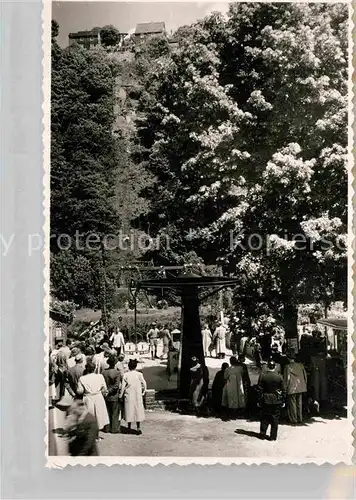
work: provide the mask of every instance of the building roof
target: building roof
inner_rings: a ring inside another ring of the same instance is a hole
[[[318,320],[318,323],[332,328],[336,330],[347,330],[347,319],[345,318],[324,318],[326,319],[322,319]]]
[[[75,32],[73,33],[69,33],[69,38],[84,37],[88,37],[97,36],[100,30],[100,28],[94,28],[90,30],[88,30]]]
[[[50,309],[50,318],[56,321],[60,322],[64,324],[70,324],[72,320],[72,316],[66,313],[61,312],[53,309]]]
[[[136,26],[135,35],[148,34],[157,33],[161,33],[165,31],[165,23],[163,22],[151,22],[147,23],[138,23]]]

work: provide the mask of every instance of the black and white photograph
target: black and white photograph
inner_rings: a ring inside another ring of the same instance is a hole
[[[70,464],[170,464],[351,463],[353,454],[352,391],[352,201],[351,23],[350,2],[186,2],[52,1],[46,8],[48,74],[48,191],[46,363],[47,466],[60,467]]]

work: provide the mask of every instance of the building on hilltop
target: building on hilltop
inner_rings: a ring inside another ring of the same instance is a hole
[[[166,35],[165,22],[150,22],[148,23],[137,23],[136,28],[134,35],[136,41],[144,40],[152,37],[162,35]]]
[[[69,33],[69,45],[76,43],[88,49],[97,45],[101,45],[101,39],[100,34],[101,28],[96,27],[92,29],[84,31],[80,31],[73,33]],[[120,33],[120,40],[118,45],[121,46],[124,40],[128,35],[128,33]]]
[[[76,43],[86,48],[90,48],[101,44],[100,35],[100,28],[93,28],[92,30],[80,31],[73,33],[69,33],[69,45]]]

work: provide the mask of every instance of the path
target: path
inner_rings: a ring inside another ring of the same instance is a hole
[[[277,442],[261,441],[256,437],[259,430],[259,422],[244,419],[224,422],[216,418],[201,418],[162,411],[145,413],[147,420],[143,423],[143,436],[120,434],[100,434],[104,438],[99,444],[100,456],[177,456],[186,457],[193,456],[216,457],[254,457],[267,460],[272,457],[281,461],[293,460],[314,461],[312,460],[335,461],[349,460],[350,427],[346,418],[325,419],[318,416],[310,423],[295,427],[287,425],[280,425]],[[50,439],[55,441],[57,454],[62,455],[67,454],[66,441],[61,436],[50,431]],[[55,428],[63,428],[64,413],[57,409],[50,411]]]

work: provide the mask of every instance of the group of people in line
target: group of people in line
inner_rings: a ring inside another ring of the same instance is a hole
[[[158,343],[161,338],[163,346],[162,353],[159,359],[167,359],[169,351],[174,349],[173,332],[180,333],[178,329],[173,329],[171,324],[164,324],[161,329],[157,323],[153,322],[148,332],[147,331],[146,339],[150,349],[151,359],[158,359]]]
[[[266,439],[267,425],[271,425],[271,440],[277,439],[278,425],[282,408],[286,407],[286,417],[291,425],[301,425],[305,416],[306,404],[304,397],[308,390],[308,377],[304,365],[298,361],[295,350],[289,349],[283,358],[285,362],[280,365],[281,356],[271,356],[269,360],[263,363],[257,385],[252,386],[249,373],[244,355],[230,357],[230,365],[224,362],[213,380],[211,391],[211,407],[215,413],[225,419],[250,416],[256,406],[260,409],[261,421],[260,434],[262,439]],[[197,414],[201,414],[208,405],[209,387],[209,373],[205,363],[194,357],[192,361],[191,374],[190,399]]]
[[[50,352],[49,367],[49,383],[51,404],[56,404],[57,408],[65,409],[67,414],[66,433],[69,439],[69,451],[71,455],[97,455],[97,442],[100,438],[99,431],[117,433],[121,432],[121,420],[124,419],[127,425],[127,432],[142,435],[141,424],[145,420],[144,397],[147,387],[143,374],[137,370],[138,361],[134,359],[129,359],[127,368],[124,364],[124,354],[114,347],[115,339],[113,339],[113,348],[106,342],[98,346],[95,354],[85,354],[78,345],[71,348],[63,342],[58,343],[55,350]],[[132,423],[136,423],[136,431],[132,429]]]
[[[211,357],[214,350],[215,350],[217,359],[224,359],[226,354],[227,348],[226,341],[227,329],[223,322],[219,322],[217,326],[213,332],[210,328],[208,323],[205,323],[202,329],[202,334],[204,357]]]
[[[227,352],[228,346],[234,356],[243,355],[247,355],[255,360],[257,365],[261,368],[261,363],[263,359],[269,359],[272,352],[272,344],[278,352],[282,352],[285,345],[285,338],[280,334],[261,334],[258,336],[253,336],[249,337],[241,332],[235,332],[227,323],[220,321],[215,328],[210,328],[209,324],[205,323],[202,328],[203,349],[205,357],[212,357],[215,350],[215,357],[219,359],[224,359]]]
[[[257,406],[261,414],[260,439],[266,439],[267,427],[271,426],[270,440],[277,439],[279,421],[283,407],[290,424],[299,426],[310,409],[310,401],[316,403],[315,408],[319,411],[319,404],[327,401],[327,388],[324,350],[320,336],[315,333],[302,342],[298,353],[291,348],[284,352],[280,345],[271,342],[269,346],[257,342],[256,350],[260,355],[254,365],[261,369],[257,385],[252,386],[246,361],[245,350],[241,342],[236,350],[241,352],[230,357],[230,364],[224,362],[214,378],[210,392],[209,372],[204,359],[193,357],[191,361],[189,398],[197,414],[202,414],[209,405],[217,415],[225,419],[249,416]],[[87,455],[96,454],[99,431],[115,433],[120,432],[122,418],[126,421],[128,432],[142,433],[141,424],[145,419],[144,398],[147,387],[143,374],[137,370],[137,360],[129,359],[128,366],[124,366],[125,354],[125,340],[122,331],[118,328],[107,336],[102,331],[87,342],[74,342],[70,346],[60,341],[49,355],[49,371],[50,397],[58,406],[67,407],[67,434],[69,438],[69,448],[72,455]],[[204,356],[211,354],[213,344],[218,358],[224,357],[226,350],[226,327],[220,322],[212,335],[209,325],[204,325],[202,332]],[[147,334],[152,359],[157,357],[158,340],[163,339],[163,358],[173,346],[172,333],[168,324],[160,328],[153,322]],[[136,431],[131,430],[132,423],[136,423]]]

